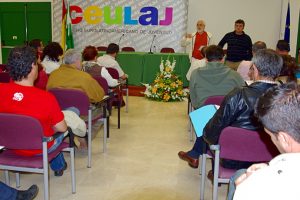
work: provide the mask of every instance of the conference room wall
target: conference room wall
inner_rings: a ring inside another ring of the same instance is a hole
[[[206,30],[212,33],[214,38],[213,39],[214,43],[218,43],[227,32],[233,31],[235,20],[240,18],[245,20],[245,32],[251,36],[253,42],[260,40],[265,41],[270,48],[275,48],[278,39],[282,39],[284,34],[284,30],[287,7],[288,0],[232,0],[212,0],[208,1],[204,0],[189,0],[188,21],[188,32],[192,32],[195,31],[195,25],[198,19],[204,19],[206,22]],[[296,48],[298,33],[298,25],[300,4],[300,0],[290,0],[291,18],[291,37],[290,41],[291,45],[291,55],[296,55]]]

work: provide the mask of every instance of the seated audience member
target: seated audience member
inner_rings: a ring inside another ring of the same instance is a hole
[[[249,81],[252,80],[250,76],[249,78],[249,70],[252,64],[252,62],[250,61],[243,60],[239,65],[237,69],[237,71],[242,77],[245,81]],[[255,55],[256,52],[261,49],[266,49],[267,47],[265,43],[261,41],[258,41],[254,43],[252,47],[252,55]]]
[[[97,61],[97,58],[98,52],[95,46],[87,46],[84,50],[82,54],[83,60],[84,60],[83,65],[83,71],[87,72],[88,73],[92,76],[101,76],[106,79],[107,82],[110,87],[114,87],[114,86],[118,85],[118,80],[112,78],[111,76],[105,67],[99,66],[96,61]]]
[[[41,89],[45,90],[47,85],[48,77],[42,64],[41,63],[41,59],[43,52],[43,44],[41,40],[39,39],[35,39],[29,42],[29,46],[35,49],[37,53],[37,58],[38,72],[38,76],[34,83],[34,86]]]
[[[281,55],[289,55],[290,50],[290,46],[289,43],[284,40],[278,40],[276,47],[276,52]]]
[[[0,191],[1,197],[0,195],[0,200],[31,200],[35,198],[37,196],[38,192],[39,189],[38,189],[37,185],[33,185],[29,188],[28,189],[23,191],[21,190],[17,190],[5,184],[0,181]]]
[[[100,57],[98,57],[97,61],[98,65],[108,68],[113,68],[117,70],[120,78],[125,79],[128,77],[127,74],[124,73],[119,64],[116,60],[116,57],[119,51],[119,46],[116,44],[112,43],[108,45],[106,52],[106,54]]]
[[[186,75],[187,80],[190,81],[190,79],[191,75],[194,70],[205,66],[206,64],[205,51],[207,48],[207,46],[203,47],[201,50],[201,54],[204,55],[204,58],[200,59],[201,60],[195,59],[194,59]]]
[[[294,200],[299,199],[299,189],[297,181],[300,176],[299,165],[300,167],[300,129],[299,125],[300,117],[300,88],[295,82],[286,84],[271,88],[261,97],[259,99],[256,105],[256,114],[263,125],[266,133],[279,150],[281,154],[274,158],[268,163],[254,164],[246,170],[238,170],[239,175],[235,183],[237,186],[236,191],[234,195],[234,199],[239,200],[265,199],[280,200],[285,199]],[[230,186],[234,186],[232,179]],[[230,187],[230,191],[232,191],[233,187]],[[232,196],[227,196],[231,199],[232,199]]]
[[[63,50],[59,43],[55,42],[50,42],[44,49],[42,59],[42,64],[45,68],[46,73],[49,74],[56,69],[58,69],[61,64],[60,60],[60,56],[64,55],[63,54]]]
[[[38,57],[38,59],[43,60],[40,58],[42,58],[44,46],[42,40],[38,39],[34,39],[30,41],[28,45],[33,48],[36,49]]]
[[[290,50],[290,46],[289,43],[284,40],[279,40],[276,46],[276,52],[282,56],[283,60],[283,67],[281,71],[279,78],[278,76],[278,81],[286,83],[287,82],[293,81],[297,81],[295,73],[296,73],[297,68],[296,59],[289,55]]]
[[[207,97],[212,96],[221,95],[225,95],[234,88],[244,85],[245,83],[241,76],[237,72],[232,70],[228,67],[223,64],[223,59],[224,55],[223,50],[220,46],[212,45],[207,47],[205,55],[206,57],[207,63],[205,67],[199,68],[193,71],[191,77],[190,84],[189,84],[191,103],[194,108],[199,108],[203,103]]]
[[[93,77],[87,73],[82,71],[82,66],[81,59],[82,61],[82,56],[80,52],[73,49],[69,49],[65,54],[63,61],[63,63],[59,68],[55,70],[50,74],[47,86],[47,89],[55,88],[59,88],[78,89],[86,93],[92,103],[96,103],[102,100],[105,94],[103,89]]]
[[[54,96],[47,92],[34,87],[33,85],[38,73],[37,59],[36,52],[33,48],[27,46],[25,47],[17,47],[11,50],[8,59],[7,66],[9,69],[10,77],[12,78],[13,82],[5,84],[0,84],[1,101],[0,102],[0,112],[5,113],[11,113],[25,115],[38,119],[42,126],[45,136],[51,136],[56,132],[67,132],[67,126],[64,120],[64,116]],[[61,176],[66,168],[67,166],[62,153],[61,153],[50,162],[50,166],[55,172],[55,176]],[[38,150],[15,150],[16,153],[25,156],[34,156],[42,153],[42,149]],[[55,150],[63,140],[64,136],[63,135],[52,142],[48,143],[48,151],[51,152]],[[20,134],[24,134],[21,131]]]
[[[203,131],[203,137],[198,137],[192,149],[187,152],[180,151],[178,154],[180,158],[188,162],[190,166],[197,168],[199,163],[198,158],[203,152],[203,145],[206,143],[210,145],[218,143],[218,140],[222,130],[227,127],[230,126],[242,128],[250,130],[256,130],[261,127],[259,123],[253,117],[255,102],[266,90],[276,85],[275,79],[279,74],[282,67],[282,58],[275,51],[267,49],[268,50],[259,50],[254,56],[252,60],[253,64],[250,69],[253,71],[254,81],[250,86],[238,87],[234,89],[226,95],[220,107],[206,125]],[[225,160],[221,160],[221,165],[226,168],[238,169],[247,167],[252,163],[247,163],[239,161]]]

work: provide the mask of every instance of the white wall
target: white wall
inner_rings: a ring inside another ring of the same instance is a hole
[[[193,32],[195,29],[195,25],[198,19],[204,19],[206,22],[206,30],[212,33],[214,37],[214,43],[218,43],[227,32],[233,31],[234,21],[240,18],[245,20],[245,32],[251,37],[253,42],[260,40],[266,42],[269,48],[275,48],[277,41],[283,37],[281,28],[285,23],[287,4],[288,0],[209,0],[211,1],[203,0],[189,0],[189,11],[188,32]],[[291,14],[291,54],[295,56],[296,48],[299,14],[300,4],[300,0],[290,0]]]

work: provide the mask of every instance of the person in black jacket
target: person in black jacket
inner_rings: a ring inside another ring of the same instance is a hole
[[[280,73],[283,62],[281,56],[274,51],[269,49],[262,50],[259,50],[252,59],[253,65],[249,68],[253,74],[254,81],[251,85],[233,89],[230,93],[226,95],[220,107],[215,114],[206,125],[203,132],[203,137],[198,137],[194,145],[193,149],[188,152],[180,151],[178,154],[180,158],[188,162],[191,167],[197,168],[199,163],[198,158],[203,152],[203,146],[206,142],[209,145],[214,144],[218,144],[219,136],[224,128],[230,126],[242,128],[250,130],[256,130],[262,127],[254,117],[254,106],[258,98],[268,89],[278,84],[275,79]],[[238,161],[222,160],[221,165],[226,168],[238,169],[247,167],[252,164]]]
[[[252,56],[252,41],[250,37],[243,31],[245,26],[245,22],[241,19],[239,19],[235,21],[235,26],[234,28],[235,30],[226,34],[219,43],[218,46],[222,47],[222,49],[227,42],[227,53],[225,65],[229,66],[230,67],[236,71],[239,65],[242,60],[251,60]]]

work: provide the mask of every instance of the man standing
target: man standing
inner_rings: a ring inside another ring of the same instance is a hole
[[[212,43],[211,42],[212,34],[208,32],[205,31],[205,23],[203,20],[199,20],[197,23],[197,31],[191,34],[189,34],[187,33],[181,42],[181,46],[189,48],[189,54],[191,63],[192,63],[196,60],[200,60],[204,58],[206,56],[201,53],[201,49],[206,46],[207,46]]]
[[[237,70],[237,68],[242,60],[251,60],[252,56],[252,42],[250,37],[243,31],[245,26],[245,22],[241,19],[238,19],[235,23],[235,30],[226,34],[219,43],[218,46],[222,47],[222,49],[227,42],[227,53],[226,60],[225,64],[232,68],[232,69]]]
[[[215,45],[211,45],[207,47],[205,55],[206,55],[206,62],[207,62],[205,66],[201,68],[195,69],[192,73],[189,86],[190,92],[191,103],[194,108],[198,108],[202,106],[203,102],[207,99],[207,97],[219,95],[225,95],[234,88],[244,85],[245,83],[240,75],[236,71],[232,70],[228,67],[223,64],[223,59],[224,55],[223,50],[221,47]]]
[[[300,87],[295,83],[292,83],[284,85],[278,86],[270,89],[258,100],[256,108],[256,113],[259,119],[262,123],[266,132],[277,148],[282,154],[274,158],[268,163],[255,164],[246,170],[236,181],[237,188],[233,198],[237,200],[267,199],[278,200],[285,199],[294,200],[299,199],[299,188],[297,181],[300,177],[300,173],[299,169],[300,163],[300,128],[299,124],[300,118]]]

